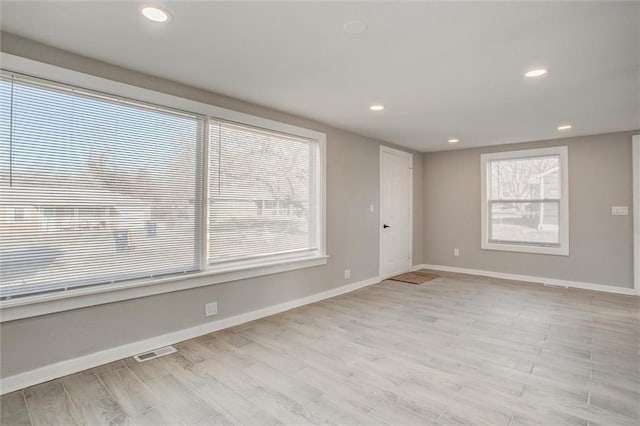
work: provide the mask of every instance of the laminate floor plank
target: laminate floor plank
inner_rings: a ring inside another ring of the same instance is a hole
[[[387,425],[387,423],[383,422],[372,416],[364,414],[359,410],[353,407],[334,400],[329,395],[324,395],[306,407],[306,417],[313,419],[312,423],[317,424],[350,425]]]
[[[260,407],[264,410],[271,416],[284,424],[291,424],[295,425],[308,424],[316,424],[315,420],[306,409],[304,405],[297,402],[285,395],[272,389],[262,388],[250,395],[249,399],[255,406]]]
[[[341,377],[327,370],[322,371],[316,368],[310,366],[304,368],[296,373],[296,377],[335,399],[339,399],[345,403],[357,408],[364,412],[368,412],[382,401],[382,397],[374,398],[357,391],[354,387],[350,386],[348,382]]]
[[[159,405],[157,400],[147,386],[127,367],[109,371],[98,375],[99,378],[109,391],[114,398],[129,416],[134,417],[144,412],[149,410],[155,406]]]
[[[370,414],[371,416],[380,420],[385,424],[392,425],[433,425],[441,413],[436,414],[435,417],[427,417],[419,413],[413,412],[400,406],[397,404],[384,400],[373,409]]]
[[[131,420],[132,426],[157,426],[162,425],[181,426],[186,425],[178,419],[174,414],[167,409],[159,405],[158,407],[152,408],[135,416]],[[209,423],[213,425],[217,423]]]
[[[210,350],[196,339],[191,339],[193,340],[184,341],[177,344],[173,345],[184,357],[188,359],[195,364],[205,361],[212,358],[216,354]]]
[[[156,378],[169,375],[170,373],[165,367],[159,358],[141,362],[137,361],[132,357],[123,360],[126,365],[138,378],[144,382]]]
[[[33,426],[48,425],[77,425],[79,424],[74,417],[73,413],[76,409],[67,393],[59,380],[55,380],[27,388],[24,391],[25,398]]]
[[[25,398],[22,391],[18,391],[3,395],[0,399],[0,425],[26,426],[30,426],[31,422],[26,405]]]
[[[170,374],[150,379],[146,383],[154,393],[157,398],[161,401],[162,405],[166,408],[183,422],[189,424],[197,422],[207,417],[218,414],[215,410],[198,396],[198,395],[178,381],[175,377]]]
[[[170,371],[170,375],[181,383],[186,387],[190,389],[195,389],[208,383],[210,379],[201,363],[193,363],[180,353],[178,352],[170,355],[158,358],[157,361],[162,364],[167,371]]]
[[[68,393],[74,403],[76,409],[73,413],[78,423],[87,426],[99,424],[118,425],[123,425],[127,424],[129,417],[94,373],[91,370],[64,377],[60,381]]]
[[[431,425],[478,424],[513,426],[526,425],[640,425],[640,298],[578,290],[553,288],[515,281],[439,272],[440,277],[420,286],[389,281],[238,326],[176,344],[177,353],[141,363],[130,358],[3,396],[2,424],[31,425],[52,424],[213,425],[274,425],[330,424]]]
[[[221,415],[233,424],[240,425],[248,425],[252,424],[263,425],[276,425],[283,423],[271,415],[266,409],[266,407],[258,407],[249,399],[255,394],[261,391],[259,387],[252,391],[251,395],[242,395],[231,389],[221,382],[214,379],[208,384],[197,389],[195,393],[212,407]]]
[[[303,405],[317,400],[322,396],[323,392],[304,382],[295,380],[293,376],[283,375],[273,368],[263,363],[257,363],[245,369],[246,373],[257,382],[261,383],[261,387],[273,390],[288,396],[293,400]]]

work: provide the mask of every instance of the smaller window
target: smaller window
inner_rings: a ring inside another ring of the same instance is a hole
[[[568,179],[567,146],[485,154],[481,155],[482,187],[482,248],[486,249],[560,255],[569,255],[568,228]]]

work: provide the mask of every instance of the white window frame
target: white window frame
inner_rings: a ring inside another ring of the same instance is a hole
[[[51,65],[1,52],[0,59],[3,68],[10,71],[126,98],[187,111],[213,119],[230,121],[310,139],[315,141],[318,174],[315,191],[319,219],[316,225],[318,248],[307,255],[265,259],[259,261],[240,263],[224,269],[208,267],[206,259],[206,235],[202,235],[200,271],[183,275],[173,275],[150,279],[133,280],[114,284],[102,284],[69,290],[21,297],[0,301],[0,322],[8,321],[102,304],[222,283],[327,264],[326,241],[326,134],[320,132],[179,97]],[[208,187],[208,153],[204,152],[201,190],[204,198],[203,209],[207,207]],[[207,210],[200,212],[207,219]],[[206,226],[201,232],[207,233]]]
[[[241,269],[252,268],[259,264],[285,263],[289,261],[326,256],[325,248],[324,225],[324,213],[315,221],[314,240],[319,242],[316,247],[294,250],[290,252],[260,255],[246,259],[241,258],[216,262],[212,262],[209,255],[209,243],[202,245],[203,251],[201,255],[201,270],[219,273]],[[310,142],[310,150],[312,150],[312,169],[321,171],[321,176],[315,176],[312,180],[314,187],[311,192],[310,204],[324,206],[324,159],[326,142],[320,143]],[[209,216],[210,198],[209,185],[210,171],[209,142],[209,119],[205,123],[205,149],[203,154],[205,167],[202,173],[205,187],[203,191],[202,214],[206,220],[205,235],[201,237],[209,240]],[[313,138],[305,137],[302,133],[282,132],[290,135],[299,136],[317,141],[317,137]],[[261,129],[278,130],[274,127],[268,128],[261,125]],[[223,121],[210,116],[211,121]],[[247,122],[238,122],[236,119],[235,123],[242,124],[251,124]],[[319,178],[323,182],[316,182]]]
[[[492,250],[529,253],[569,256],[569,203],[568,160],[568,146],[551,147],[481,154],[480,158],[481,164],[481,249]],[[559,246],[546,246],[534,244],[519,244],[493,242],[489,240],[489,222],[490,218],[489,205],[489,185],[487,184],[490,162],[497,160],[512,160],[548,156],[557,155],[560,159],[560,179],[561,197],[559,203]]]

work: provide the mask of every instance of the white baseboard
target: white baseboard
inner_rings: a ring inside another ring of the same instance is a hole
[[[422,269],[429,269],[448,272],[458,273],[482,276],[541,284],[560,287],[573,288],[619,294],[628,295],[637,295],[636,291],[632,288],[628,288],[592,283],[573,281],[542,277],[516,274],[456,267],[437,265],[424,264],[414,266],[413,270]]]
[[[132,356],[139,353],[151,350],[238,325],[305,305],[353,291],[380,282],[378,276],[368,279],[356,282],[301,298],[238,315],[144,340],[101,351],[39,368],[4,378],[0,382],[0,394],[4,394],[81,371]]]

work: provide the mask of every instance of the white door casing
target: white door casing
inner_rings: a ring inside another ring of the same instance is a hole
[[[380,204],[379,243],[380,247],[379,266],[380,278],[384,279],[396,274],[409,271],[412,265],[412,224],[413,168],[413,155],[409,153],[384,146],[380,146]]]
[[[633,153],[632,157],[633,165],[633,205],[632,209],[633,217],[634,241],[634,286],[636,294],[640,295],[640,135],[634,135],[632,138],[632,147]]]

